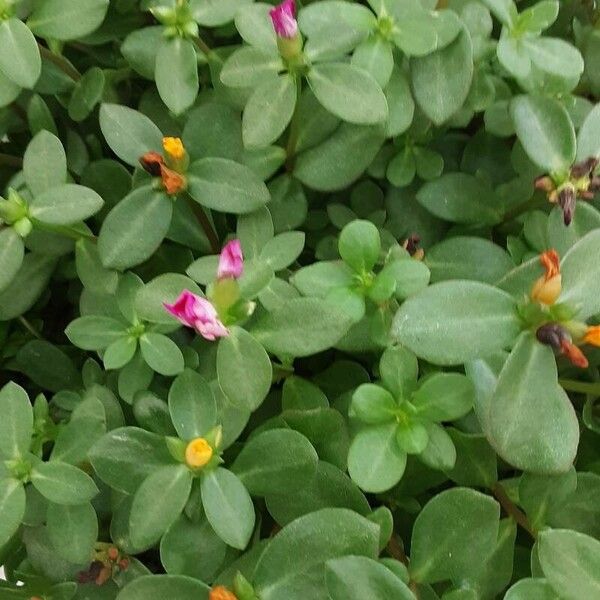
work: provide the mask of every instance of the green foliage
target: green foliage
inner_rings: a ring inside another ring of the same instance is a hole
[[[588,0],[305,0],[276,7],[275,0],[0,0],[0,567],[0,598],[63,600],[590,600],[600,597],[600,382],[600,8]]]

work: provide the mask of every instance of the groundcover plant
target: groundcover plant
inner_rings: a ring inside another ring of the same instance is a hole
[[[0,582],[0,599],[63,600],[591,600],[600,598],[600,196],[600,10],[594,0],[286,0],[279,5],[251,0],[0,0],[0,561],[7,579]]]

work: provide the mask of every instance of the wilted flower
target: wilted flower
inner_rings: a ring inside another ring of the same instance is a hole
[[[225,245],[220,255],[217,274],[218,279],[230,278],[237,279],[243,274],[243,255],[240,240],[234,239]]]
[[[540,254],[540,261],[545,270],[545,274],[536,281],[531,291],[531,299],[546,305],[552,305],[557,300],[561,293],[562,279],[560,272],[560,259],[558,253],[554,250],[550,250]]]
[[[163,148],[167,159],[157,152],[153,151],[144,154],[140,159],[140,163],[144,169],[154,177],[161,177],[163,186],[167,194],[171,195],[175,195],[184,190],[187,184],[185,176],[183,174],[187,166],[188,160],[188,156],[182,142],[179,138],[165,137],[163,140]]]
[[[571,337],[566,329],[557,323],[547,323],[538,328],[536,332],[537,339],[542,343],[551,347],[560,354],[564,355],[573,365],[582,368],[587,368],[589,363],[587,359],[579,347],[573,343]]]
[[[165,309],[178,319],[183,324],[194,329],[207,340],[213,341],[218,338],[227,336],[230,332],[221,321],[213,304],[205,298],[196,295],[188,290],[184,290],[173,304],[164,304]]]

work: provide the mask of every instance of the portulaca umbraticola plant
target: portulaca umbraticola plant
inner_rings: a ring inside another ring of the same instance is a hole
[[[600,598],[600,63],[600,5],[586,0],[0,0],[0,574],[0,600],[593,600]]]

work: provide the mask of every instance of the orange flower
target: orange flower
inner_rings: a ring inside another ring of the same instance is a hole
[[[600,347],[600,325],[595,325],[597,326],[592,326],[588,327],[585,333],[583,340],[585,343]]]
[[[211,459],[213,455],[213,449],[207,441],[206,439],[200,437],[189,442],[186,448],[185,454],[186,464],[192,468],[200,468],[206,465]]]
[[[560,272],[560,259],[558,253],[554,250],[550,250],[540,254],[540,261],[545,270],[545,274],[535,282],[530,295],[533,300],[546,305],[552,305],[560,297],[562,280]]]
[[[212,588],[209,594],[209,600],[238,600],[235,594],[223,586],[218,586],[213,588]]]
[[[589,364],[587,359],[581,350],[575,345],[567,340],[563,340],[561,343],[561,348],[562,352],[566,358],[568,358],[573,365],[582,368],[587,368]]]
[[[180,160],[185,157],[186,152],[183,144],[181,139],[176,137],[164,137],[162,142],[163,144],[163,148],[167,156],[171,158],[176,160]]]

